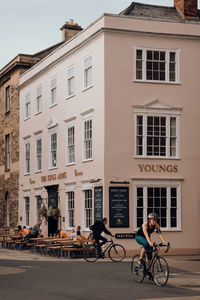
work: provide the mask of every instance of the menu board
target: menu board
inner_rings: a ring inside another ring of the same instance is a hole
[[[94,222],[96,222],[98,220],[102,220],[103,216],[103,187],[101,186],[99,187],[95,187],[94,190]]]
[[[120,228],[129,227],[129,188],[127,187],[110,187],[109,190],[109,207],[110,215],[109,213],[110,222],[109,226],[112,228]]]

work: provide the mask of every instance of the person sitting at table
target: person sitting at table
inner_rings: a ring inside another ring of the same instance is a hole
[[[59,229],[58,231],[57,229],[56,236],[59,238],[68,238],[68,236],[66,232],[62,231]]]
[[[23,228],[21,232],[22,237],[24,237],[30,233],[30,229],[29,229],[25,226],[23,226]]]
[[[38,236],[41,232],[40,225],[41,227],[42,222],[41,218],[33,227],[31,231],[26,235],[24,239],[25,241],[30,239],[31,238],[37,238]]]

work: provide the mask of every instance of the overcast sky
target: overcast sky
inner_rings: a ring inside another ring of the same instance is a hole
[[[70,19],[74,19],[75,23],[78,23],[82,28],[86,27],[104,13],[112,13],[117,14],[130,5],[133,1],[129,0],[0,0],[0,69],[5,65],[19,53],[29,54],[33,54],[61,41],[62,37],[60,29],[63,24]],[[135,0],[135,2],[145,3],[158,5],[173,6],[174,0]],[[198,7],[200,7],[200,0],[198,0]]]

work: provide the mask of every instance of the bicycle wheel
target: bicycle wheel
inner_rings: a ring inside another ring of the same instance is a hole
[[[92,245],[86,245],[83,249],[83,255],[84,259],[88,262],[95,262],[98,258],[98,251],[96,245],[90,244]]]
[[[125,258],[126,254],[125,248],[122,245],[118,244],[113,244],[109,249],[108,254],[110,259],[114,262],[120,262]]]
[[[160,257],[155,258],[157,259],[153,262],[152,269],[152,274],[154,281],[156,284],[156,285],[161,287],[165,286],[168,280],[169,274],[169,268],[167,263],[164,257]]]
[[[143,281],[145,276],[144,273],[144,266],[141,266],[139,262],[140,258],[140,255],[135,255],[132,259],[131,265],[131,269],[133,276],[134,280],[139,283]]]

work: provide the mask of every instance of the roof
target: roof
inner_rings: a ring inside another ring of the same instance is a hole
[[[131,5],[121,12],[119,15],[123,15],[132,16],[137,18],[148,19],[156,19],[168,21],[182,22],[186,20],[184,18],[175,7],[163,6],[154,5],[132,2]],[[200,21],[200,17],[196,17],[198,18],[187,18],[187,22],[191,20],[192,21]]]

